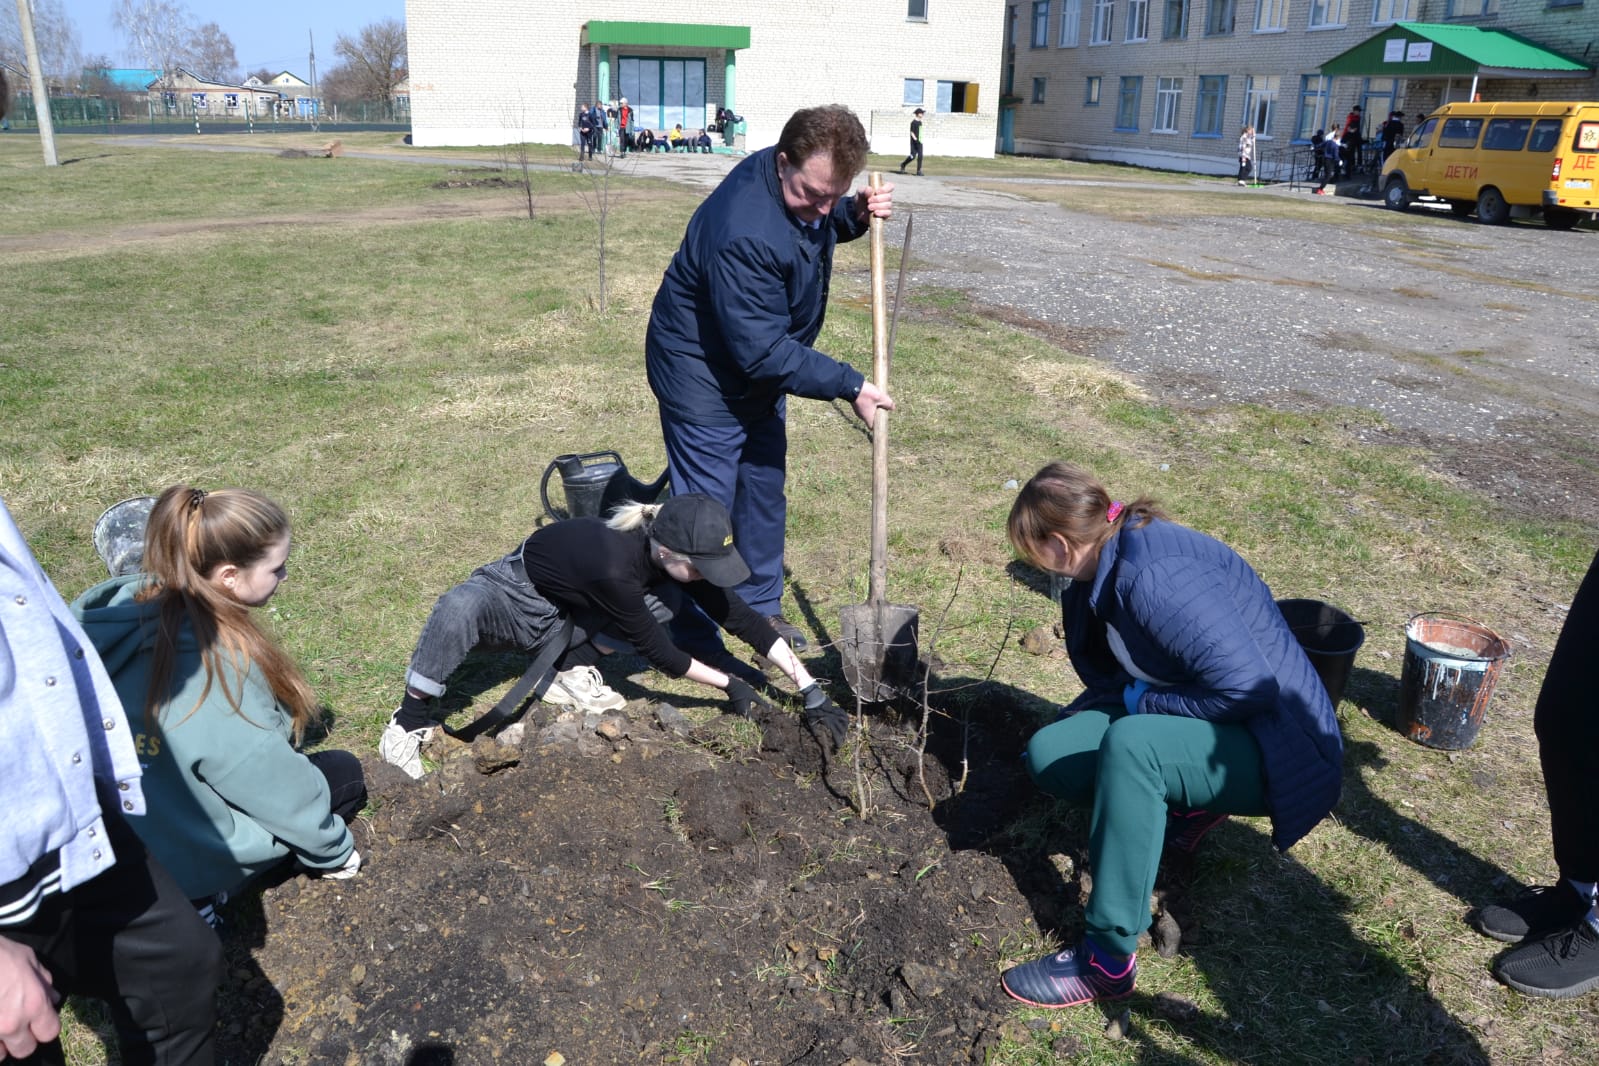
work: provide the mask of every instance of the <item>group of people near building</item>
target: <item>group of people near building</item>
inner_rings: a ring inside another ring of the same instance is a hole
[[[57,1035],[56,995],[69,991],[107,999],[126,1062],[209,1063],[221,954],[205,918],[252,879],[287,864],[324,878],[356,877],[363,863],[347,824],[366,801],[361,762],[348,752],[297,750],[319,706],[300,669],[253,620],[287,575],[291,524],[281,507],[257,492],[173,485],[152,505],[138,571],[93,586],[66,608],[0,506],[0,740],[12,761],[0,789],[8,814],[0,851],[0,1056],[25,1057]],[[763,677],[722,643],[726,631],[790,676],[818,742],[844,743],[849,721],[795,653],[809,638],[782,615],[788,397],[846,401],[867,425],[895,400],[853,367],[818,350],[835,248],[893,213],[893,185],[851,190],[868,154],[865,130],[846,107],[796,111],[773,146],[743,159],[692,216],[651,307],[644,373],[656,400],[674,494],[545,526],[441,596],[421,630],[398,705],[379,742],[381,758],[417,778],[453,671],[476,646],[519,648],[535,665],[539,698],[592,711],[622,706],[600,669],[607,654],[630,648],[661,672],[725,692],[731,711],[748,715],[762,699]],[[1086,469],[1051,461],[1022,487],[1007,519],[1008,540],[1023,560],[1070,581],[1062,602],[1065,646],[1083,691],[1026,743],[1026,765],[1040,788],[1090,809],[1088,852],[1094,881],[1077,944],[1005,971],[1000,982],[1013,998],[1058,1008],[1130,995],[1162,851],[1190,852],[1229,816],[1267,818],[1274,846],[1286,851],[1328,815],[1339,797],[1344,747],[1330,698],[1263,580],[1227,545],[1170,519],[1150,497],[1119,499]],[[1483,933],[1517,943],[1495,966],[1507,985],[1558,997],[1599,987],[1599,822],[1584,773],[1599,743],[1599,710],[1581,665],[1599,638],[1599,558],[1573,605],[1537,706],[1537,723],[1562,881],[1473,916]]]

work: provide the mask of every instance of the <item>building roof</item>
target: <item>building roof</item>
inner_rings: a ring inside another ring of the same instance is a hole
[[[750,28],[746,26],[650,22],[590,21],[583,27],[583,43],[594,45],[614,44],[646,46],[737,49],[750,48]]]
[[[1514,33],[1471,25],[1400,22],[1320,65],[1323,76],[1390,76],[1411,78],[1463,76],[1567,77],[1593,73],[1590,66],[1542,47]]]
[[[143,91],[151,82],[160,78],[161,74],[160,70],[139,68],[112,68],[99,67],[85,69],[85,75],[96,78],[103,77],[117,89],[123,91]]]

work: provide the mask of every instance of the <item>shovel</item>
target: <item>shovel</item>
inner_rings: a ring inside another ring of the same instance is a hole
[[[872,508],[868,602],[841,607],[841,653],[846,679],[860,700],[870,703],[885,702],[916,680],[919,608],[885,603],[887,537],[888,411],[877,409],[872,429]],[[874,215],[869,222],[874,384],[887,393],[891,349],[886,300],[883,221]],[[903,289],[913,219],[908,221],[902,249],[894,316],[896,325]],[[875,189],[882,184],[882,173],[872,172],[868,184]]]

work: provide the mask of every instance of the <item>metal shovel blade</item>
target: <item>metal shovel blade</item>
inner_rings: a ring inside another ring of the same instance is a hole
[[[900,692],[912,692],[917,684],[919,609],[914,606],[866,603],[845,606],[840,609],[841,636],[839,647],[846,680],[858,697],[866,703],[887,702]]]

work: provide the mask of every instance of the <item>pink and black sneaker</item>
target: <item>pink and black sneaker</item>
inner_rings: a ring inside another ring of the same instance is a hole
[[[1033,1006],[1047,1008],[1061,1008],[1101,1000],[1113,1000],[1127,997],[1133,992],[1136,974],[1136,956],[1119,957],[1103,952],[1091,939],[1085,938],[1076,949],[1067,950],[1011,968],[1002,975],[1002,986],[1011,997]]]
[[[1193,854],[1203,838],[1209,831],[1228,819],[1229,815],[1200,809],[1186,809],[1172,808],[1168,810],[1164,847],[1188,854]]]

